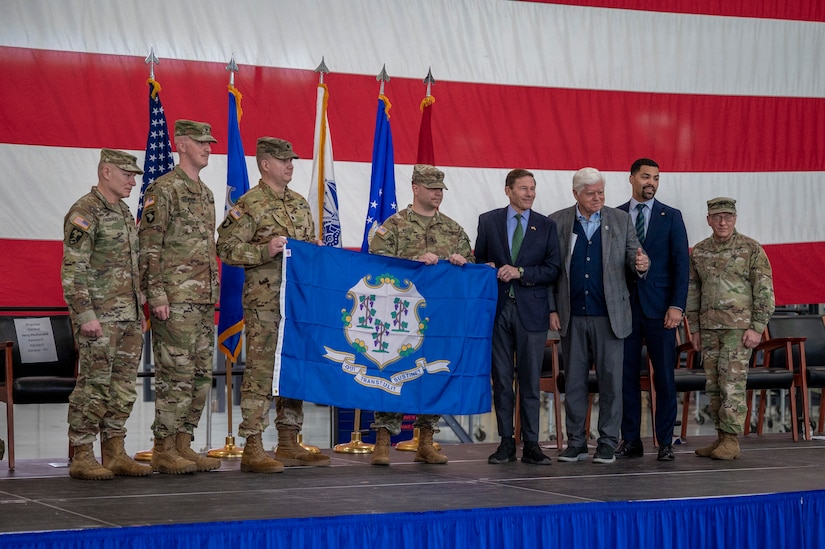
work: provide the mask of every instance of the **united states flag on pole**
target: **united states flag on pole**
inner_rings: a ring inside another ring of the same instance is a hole
[[[230,361],[237,362],[241,349],[241,336],[244,325],[243,318],[242,295],[245,278],[244,268],[223,264],[221,271],[220,302],[220,312],[218,326],[218,347]],[[248,172],[239,129],[239,122],[242,115],[240,104],[242,97],[239,91],[230,83],[229,88],[229,99],[227,171],[227,186],[225,212],[229,211],[240,197],[249,190]]]
[[[149,128],[145,152],[142,181],[136,218],[139,224],[144,207],[144,195],[147,187],[159,177],[170,171],[174,168],[174,161],[165,113],[159,95],[161,88],[159,83],[150,77],[147,82],[149,86]]]
[[[341,247],[341,230],[336,183],[334,173],[332,143],[327,114],[327,107],[329,95],[327,85],[319,83],[317,89],[317,102],[315,130],[313,168],[308,200],[318,232],[317,237],[323,241],[326,246]]]
[[[394,173],[394,158],[392,138],[389,116],[391,105],[389,100],[385,95],[381,94],[378,101],[371,174],[370,195],[361,250],[368,253],[371,232],[397,211],[395,178]]]

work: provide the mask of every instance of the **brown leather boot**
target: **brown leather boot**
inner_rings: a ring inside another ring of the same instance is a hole
[[[103,466],[117,476],[126,476],[135,477],[148,476],[152,474],[152,467],[139,464],[126,454],[124,448],[124,437],[113,437],[102,442],[103,453],[102,458]]]
[[[281,462],[270,457],[264,450],[262,444],[261,433],[247,436],[241,460],[241,471],[257,473],[282,473],[284,470],[284,466]]]
[[[114,478],[114,473],[97,462],[94,455],[92,444],[85,444],[74,447],[74,454],[69,469],[70,477],[85,480],[110,480]]]
[[[712,454],[720,444],[722,440],[722,431],[717,429],[717,439],[708,446],[695,449],[695,455],[702,457],[711,457]]]
[[[418,447],[414,461],[432,464],[447,464],[448,458],[433,447],[433,436],[434,432],[431,428],[421,427],[419,434],[419,442]]]
[[[390,459],[389,452],[391,443],[389,430],[382,427],[377,430],[376,441],[371,462],[372,465],[381,466],[390,466]]]
[[[274,456],[282,462],[285,467],[300,466],[326,466],[330,465],[330,458],[322,454],[312,454],[297,443],[297,439],[298,429],[288,427],[279,429],[278,446]]]
[[[175,441],[175,446],[178,453],[181,457],[196,464],[198,472],[204,472],[214,470],[220,468],[222,464],[221,460],[216,458],[211,458],[207,456],[202,456],[195,452],[191,449],[192,435],[185,432],[178,432]]]
[[[740,449],[737,435],[733,433],[722,432],[722,440],[716,449],[712,452],[711,457],[712,459],[721,460],[732,460],[738,458],[740,455]]]
[[[161,439],[155,437],[153,452],[151,462],[151,466],[154,471],[167,474],[188,474],[196,472],[197,466],[194,462],[184,458],[179,455],[175,446],[175,437],[169,436]]]

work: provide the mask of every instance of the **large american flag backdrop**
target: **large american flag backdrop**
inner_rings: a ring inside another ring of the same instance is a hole
[[[692,245],[710,234],[705,221],[705,200],[715,196],[733,196],[739,204],[738,230],[763,242],[773,263],[779,303],[825,303],[825,223],[822,218],[825,165],[825,76],[825,4],[819,0],[772,2],[744,0],[560,0],[552,3],[486,0],[199,1],[6,0],[0,18],[0,248],[0,306],[62,306],[59,276],[62,218],[69,206],[95,182],[99,147],[126,149],[143,161],[146,134],[146,56],[152,46],[161,61],[155,69],[170,127],[178,117],[209,121],[219,141],[202,176],[219,198],[226,189],[226,63],[233,54],[241,67],[235,81],[244,91],[243,148],[254,152],[257,137],[271,135],[291,139],[299,156],[292,187],[306,196],[311,177],[317,74],[313,72],[323,56],[330,70],[329,122],[336,132],[336,172],[344,247],[358,248],[368,199],[378,72],[387,64],[399,204],[411,202],[410,175],[415,159],[425,74],[430,66],[436,79],[433,130],[436,155],[449,187],[442,210],[462,224],[474,241],[478,213],[506,204],[502,181],[509,168],[524,167],[537,173],[536,211],[547,214],[572,203],[571,174],[581,166],[596,166],[607,175],[607,204],[618,205],[629,197],[628,168],[636,157],[653,157],[663,167],[659,198],[683,211]],[[252,156],[247,159],[253,185],[258,173]],[[216,200],[217,216],[223,218],[223,200]],[[128,203],[136,210],[137,188]]]

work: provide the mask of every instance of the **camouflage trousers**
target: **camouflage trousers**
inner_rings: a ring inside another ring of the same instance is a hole
[[[706,391],[710,401],[711,417],[717,430],[735,434],[742,434],[747,416],[747,405],[746,386],[749,363],[752,352],[741,343],[745,330],[732,329],[730,330],[700,330],[703,365],[707,377]]]
[[[212,385],[212,376],[214,345],[214,305],[173,303],[170,307],[170,314],[167,320],[152,319],[152,343],[155,361],[155,419],[152,428],[155,438],[165,438],[181,432],[192,434],[200,421],[207,397]]]
[[[238,431],[239,436],[244,437],[264,432],[269,423],[269,411],[274,398],[276,406],[276,417],[275,424],[277,428],[294,428],[300,431],[303,424],[303,401],[281,397],[275,398],[272,393],[274,362],[280,318],[280,312],[255,309],[244,309],[246,341],[246,362],[241,389],[241,401],[240,405],[243,419]]]
[[[126,431],[125,424],[132,410],[136,397],[136,379],[143,341],[140,321],[101,322],[102,337],[92,338],[82,335],[78,327],[74,330],[79,354],[78,376],[76,385],[69,398],[68,417],[68,436],[72,446],[94,443],[99,432],[102,440],[125,436]]]
[[[401,425],[404,414],[393,412],[374,412],[374,421],[371,425],[372,430],[377,430],[382,427],[387,429],[391,435],[398,435],[401,431]],[[438,433],[437,426],[441,416],[432,414],[419,414],[414,424],[414,428],[428,428]]]

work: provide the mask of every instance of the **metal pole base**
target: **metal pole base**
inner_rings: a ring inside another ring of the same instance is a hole
[[[133,460],[143,462],[150,462],[152,458],[153,454],[153,449],[149,449],[149,450],[137,452],[134,456]]]
[[[226,437],[225,447],[214,449],[207,451],[207,456],[212,458],[229,459],[233,459],[240,458],[243,453],[243,447],[239,447],[235,445],[235,440],[234,436],[230,435]]]
[[[299,445],[307,451],[312,454],[320,454],[321,452],[319,447],[303,443],[303,436],[300,432],[297,437],[297,441]]]
[[[420,428],[414,428],[413,433],[413,437],[411,440],[400,442],[396,445],[396,450],[401,451],[410,451],[417,452],[419,444],[420,434]],[[440,450],[440,444],[434,441],[433,446],[436,450]]]
[[[333,451],[337,453],[362,454],[372,453],[374,450],[374,445],[372,444],[362,442],[362,433],[355,431],[351,433],[352,438],[351,442],[339,444],[334,446]]]

